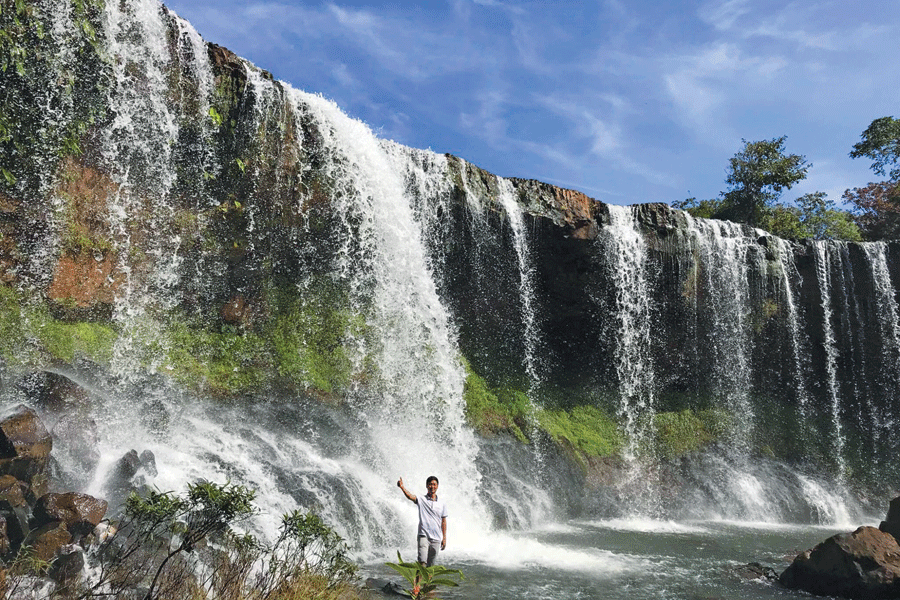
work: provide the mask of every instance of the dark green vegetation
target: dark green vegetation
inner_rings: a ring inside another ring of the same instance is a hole
[[[861,236],[851,214],[836,207],[823,192],[814,192],[797,198],[792,205],[779,202],[783,192],[804,179],[811,165],[804,156],[786,153],[784,146],[787,137],[783,137],[751,142],[743,140],[744,148],[729,159],[726,182],[730,187],[716,199],[698,200],[694,198],[672,203],[676,207],[686,210],[695,216],[742,222],[765,229],[785,239],[839,239],[859,241]]]
[[[864,240],[873,241],[900,238],[900,119],[888,116],[875,119],[861,135],[861,141],[853,145],[850,158],[871,158],[873,172],[888,179],[845,191],[842,200],[851,210],[838,209],[823,191],[804,195],[787,204],[779,201],[782,193],[804,178],[810,165],[804,156],[786,153],[784,147],[785,137],[753,142],[744,141],[744,148],[730,159],[726,182],[731,187],[717,198],[700,200],[692,198],[672,203],[675,207],[684,209],[695,216],[745,222],[787,239],[831,239],[857,241]]]
[[[84,135],[95,122],[104,118],[104,109],[99,100],[106,79],[100,76],[108,67],[100,49],[99,20],[105,0],[77,0],[72,3],[72,28],[63,46],[49,34],[47,17],[41,4],[22,0],[1,0],[0,5],[0,158],[0,183],[34,194],[40,185],[44,167],[63,156],[81,154]],[[64,53],[77,58],[60,72],[56,64]],[[54,111],[56,118],[48,128],[45,113],[48,109]]]
[[[418,600],[435,597],[434,593],[440,586],[457,587],[459,584],[455,577],[465,581],[462,571],[457,569],[449,569],[440,565],[429,567],[417,562],[404,562],[398,550],[397,557],[398,563],[385,563],[399,573],[406,579],[410,586],[407,592],[413,600]]]
[[[625,442],[624,435],[618,423],[607,411],[593,404],[578,403],[552,408],[535,407],[525,391],[507,387],[493,388],[464,361],[467,375],[464,395],[468,421],[476,431],[485,436],[506,434],[528,443],[538,431],[546,435],[580,462],[615,457],[621,453]],[[652,438],[650,446],[638,450],[663,459],[671,459],[702,450],[711,444],[727,439],[733,425],[732,420],[725,412],[715,409],[683,409],[676,412],[661,412],[654,415],[651,426]]]
[[[143,496],[133,494],[127,499],[122,520],[113,523],[107,538],[93,541],[88,550],[96,563],[95,577],[69,584],[57,591],[58,597],[81,599],[100,597],[121,597],[140,589],[143,600],[171,600],[219,598],[239,598],[247,600],[297,600],[313,598],[330,600],[359,598],[360,593],[356,585],[356,567],[348,558],[348,548],[341,538],[314,513],[293,512],[283,516],[279,535],[273,545],[264,544],[249,534],[239,534],[232,528],[257,512],[253,503],[255,492],[240,485],[199,482],[188,486],[186,495],[153,491]],[[2,582],[3,592],[13,592],[30,575],[41,574],[46,566],[29,560],[27,547]],[[197,570],[197,562],[213,568]]]
[[[874,120],[862,134],[861,141],[855,144],[850,154],[852,158],[866,157],[873,160],[871,168],[878,175],[887,176],[887,180],[870,183],[864,187],[847,190],[843,197],[844,201],[854,206],[857,215],[856,219],[865,238],[869,240],[892,239],[900,239],[900,119],[886,116]]]

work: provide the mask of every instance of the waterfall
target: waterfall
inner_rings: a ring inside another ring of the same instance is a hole
[[[812,414],[810,403],[810,399],[804,374],[808,371],[808,340],[801,329],[801,321],[795,298],[796,293],[792,282],[799,282],[800,276],[796,266],[793,249],[789,242],[775,237],[775,242],[778,249],[778,259],[780,267],[782,291],[787,312],[787,321],[792,362],[792,381],[796,397],[800,424],[803,429],[802,434],[803,439],[809,440]]]
[[[142,357],[135,356],[135,339],[147,340],[155,338],[155,330],[147,321],[148,302],[151,298],[167,304],[176,297],[173,292],[179,281],[178,272],[180,258],[177,252],[181,239],[163,224],[169,222],[174,208],[170,202],[169,193],[175,181],[173,150],[179,131],[178,105],[170,102],[166,70],[170,68],[171,60],[161,6],[157,0],[139,0],[126,4],[105,2],[105,25],[108,41],[108,53],[112,57],[113,73],[108,102],[114,121],[103,131],[102,157],[116,188],[107,201],[111,233],[119,259],[118,268],[126,280],[116,300],[116,319],[126,331],[117,345],[114,371],[125,379],[138,372]],[[146,252],[146,265],[135,270],[130,259],[132,252]]]
[[[900,397],[900,312],[888,269],[886,244],[881,241],[864,245],[874,285],[875,297],[875,314],[880,333],[881,347],[880,355],[881,367],[877,376],[877,388],[885,395],[895,399]],[[871,429],[873,451],[872,460],[877,463],[883,463],[892,451],[881,447],[882,438],[889,439],[896,414],[893,403],[876,403],[870,393],[867,397],[867,406],[871,421],[869,425]]]
[[[833,316],[831,291],[832,287],[831,274],[832,267],[830,242],[818,241],[813,243],[823,319],[822,324],[825,355],[826,386],[831,409],[832,443],[834,458],[836,464],[838,481],[843,484],[846,478],[846,467],[844,455],[844,449],[845,443],[841,418],[841,405],[840,392],[838,384],[837,363],[838,351],[832,322]]]
[[[735,445],[747,449],[755,424],[755,417],[750,394],[752,387],[751,346],[749,317],[751,313],[749,268],[751,240],[744,234],[740,225],[729,222],[689,218],[689,226],[694,233],[694,239],[704,274],[702,284],[707,291],[707,304],[698,306],[710,319],[710,330],[705,343],[709,345],[713,363],[712,386],[720,407],[729,411],[735,419]]]
[[[337,186],[335,212],[342,217],[347,241],[341,252],[336,275],[351,282],[352,300],[377,335],[374,343],[358,338],[357,368],[361,368],[364,360],[374,360],[380,392],[377,399],[368,397],[369,391],[356,396],[356,408],[367,417],[373,449],[378,450],[374,468],[385,471],[385,477],[406,475],[409,481],[421,481],[435,471],[450,491],[479,489],[480,476],[475,467],[477,449],[472,432],[465,427],[462,402],[463,373],[448,316],[438,297],[427,263],[421,236],[403,180],[368,127],[342,114],[335,104],[320,97],[289,89],[293,102],[314,118],[324,139],[323,151],[331,155],[329,179]],[[471,514],[477,523],[483,511],[476,494],[457,494],[458,511]]]
[[[116,460],[129,450],[154,452],[159,473],[147,467],[142,483],[177,492],[199,478],[240,482],[258,490],[263,513],[250,527],[262,535],[274,533],[281,513],[298,508],[319,512],[365,560],[380,562],[399,547],[408,556],[417,515],[394,484],[400,476],[419,494],[428,475],[436,474],[451,509],[453,546],[479,561],[494,552],[484,539],[515,550],[516,535],[559,518],[630,515],[843,524],[862,513],[846,495],[883,483],[893,473],[900,372],[900,310],[891,276],[897,249],[885,243],[789,243],[737,224],[694,218],[666,208],[608,206],[609,224],[599,227],[606,209],[591,199],[539,183],[498,177],[454,157],[382,140],[327,99],[295,89],[219,47],[206,45],[195,29],[153,0],[105,3],[98,27],[104,67],[92,101],[102,106],[82,140],[87,150],[29,177],[38,193],[0,182],[0,271],[9,306],[27,296],[20,320],[0,320],[3,333],[31,326],[19,355],[0,359],[6,401],[44,402],[19,383],[51,374],[71,378],[90,397],[75,416],[96,422],[97,465],[75,466],[70,439],[58,442],[62,476],[114,501]],[[492,392],[496,417],[527,394],[556,421],[530,447],[503,435],[478,437],[467,424],[464,358]],[[71,1],[42,2],[53,50],[40,58],[58,72],[39,74],[40,85],[71,87],[79,57]],[[115,263],[95,308],[44,293],[63,259]],[[300,357],[319,341],[281,335],[279,318],[311,331],[328,310],[339,315],[318,356],[341,355],[339,383],[318,384],[306,362],[287,374],[281,359]],[[103,240],[81,251],[63,239],[75,223],[63,179],[82,176],[91,234]],[[116,340],[111,359],[51,352],[94,326]],[[41,132],[64,128],[79,114],[78,97],[49,90]],[[213,365],[241,383],[213,388]],[[35,163],[59,151],[38,140]],[[244,315],[225,314],[238,299],[249,307]],[[837,487],[820,471],[836,465]],[[574,419],[589,404],[595,419]],[[59,419],[70,407],[47,409]],[[306,322],[295,305],[315,314]],[[539,566],[540,544],[529,550]],[[194,369],[176,370],[180,359]]]
[[[511,182],[499,177],[498,182],[499,191],[497,196],[505,212],[511,229],[519,274],[519,295],[521,299],[521,310],[524,327],[523,335],[524,341],[524,367],[529,380],[529,391],[533,394],[540,386],[540,378],[537,365],[539,338],[535,304],[534,275],[528,239],[524,224],[523,211],[516,197],[516,193]]]
[[[650,350],[650,325],[652,319],[646,269],[646,244],[642,234],[637,228],[631,207],[609,205],[611,223],[606,230],[605,242],[616,292],[616,368],[619,384],[620,412],[624,425],[626,439],[625,456],[627,460],[634,461],[638,451],[652,429],[654,410],[654,372]]]

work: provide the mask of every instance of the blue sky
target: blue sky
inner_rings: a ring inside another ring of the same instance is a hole
[[[167,0],[165,4],[192,23],[206,40],[223,45],[297,88],[330,97],[348,114],[368,123],[378,135],[414,147],[455,154],[501,176],[531,178],[582,191],[604,202],[619,204],[715,197],[723,190],[728,159],[748,141],[787,136],[786,150],[806,156],[813,165],[806,180],[784,194],[786,202],[806,192],[824,191],[838,203],[843,190],[877,180],[865,159],[850,160],[848,153],[873,118],[900,114],[900,2],[894,0],[763,1],[759,0],[562,2],[558,1],[453,0],[424,2],[197,0]]]

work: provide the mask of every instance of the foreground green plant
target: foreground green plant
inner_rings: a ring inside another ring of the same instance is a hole
[[[441,586],[456,587],[460,584],[452,578],[457,576],[461,582],[466,579],[461,571],[457,569],[449,569],[439,565],[428,567],[421,563],[415,562],[404,562],[398,550],[397,557],[399,562],[395,563],[389,562],[385,564],[401,574],[409,583],[412,587],[407,591],[414,600],[425,598]]]

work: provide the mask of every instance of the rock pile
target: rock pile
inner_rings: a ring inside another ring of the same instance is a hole
[[[106,501],[81,493],[49,493],[50,482],[47,468],[52,448],[52,438],[35,411],[20,404],[0,418],[0,558],[7,563],[12,560],[23,546],[31,548],[32,558],[51,563],[50,574],[61,582],[81,572],[84,560],[80,542],[90,535],[105,516],[108,506]]]

